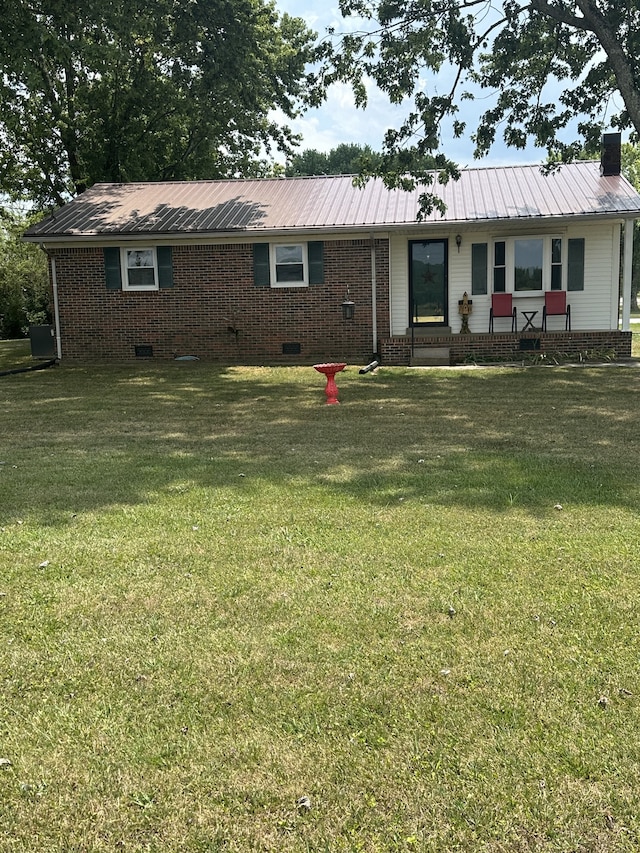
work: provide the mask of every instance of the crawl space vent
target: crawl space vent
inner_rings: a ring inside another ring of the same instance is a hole
[[[146,358],[153,357],[153,349],[152,345],[134,345],[135,356],[138,358]]]
[[[540,350],[540,338],[521,338],[519,342],[519,347],[520,351],[529,351]]]

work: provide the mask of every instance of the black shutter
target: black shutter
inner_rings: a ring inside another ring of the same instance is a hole
[[[164,289],[173,288],[174,284],[173,277],[172,254],[172,247],[168,246],[162,246],[157,248],[158,280],[159,289]]]
[[[584,238],[568,239],[568,264],[567,291],[584,291],[585,244]]]
[[[324,243],[320,241],[308,242],[309,283],[311,285],[324,284]]]
[[[472,295],[487,295],[488,248],[487,243],[472,243]]]
[[[105,282],[107,290],[121,290],[122,286],[120,256],[120,249],[117,247],[104,247],[104,254],[105,276]]]
[[[253,263],[254,285],[270,287],[269,243],[257,243],[253,245]]]

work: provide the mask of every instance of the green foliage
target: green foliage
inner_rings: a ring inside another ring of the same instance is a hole
[[[623,173],[636,189],[640,192],[640,147],[629,144],[623,144],[621,148],[621,160]]]
[[[31,222],[31,218],[6,211],[0,211],[0,337],[11,338],[25,336],[29,325],[50,322],[48,277],[46,256],[36,245],[22,242],[21,235]]]
[[[553,159],[565,161],[577,157],[582,148],[597,145],[605,119],[614,127],[640,132],[640,68],[636,59],[640,46],[640,34],[636,22],[640,9],[640,0],[620,4],[617,0],[581,0],[577,5],[569,0],[533,0],[528,5],[506,0],[491,5],[470,0],[409,0],[403,3],[386,0],[342,0],[342,15],[358,15],[366,22],[363,31],[340,37],[335,45],[326,47],[325,83],[343,79],[353,83],[358,103],[366,103],[365,77],[371,77],[395,104],[411,97],[415,106],[402,126],[387,132],[384,152],[391,156],[404,149],[417,156],[442,150],[441,124],[450,121],[455,137],[471,132],[477,157],[485,155],[498,139],[510,147],[523,148],[532,141]],[[489,98],[492,105],[481,114],[476,128],[467,128],[458,115],[462,99]],[[384,163],[381,170],[390,186],[401,186],[404,177]],[[429,183],[418,164],[409,156],[410,173],[418,183]],[[442,180],[455,175],[455,165],[441,154]],[[564,134],[574,135],[576,139],[560,141]],[[617,91],[622,99],[611,100]],[[623,105],[612,115],[616,103]]]
[[[90,0],[54,3],[49,0],[0,0],[0,131],[3,143],[0,155],[0,185],[12,198],[27,198],[40,205],[59,204],[97,181],[165,180],[260,174],[267,168],[263,151],[290,151],[294,137],[289,127],[279,125],[271,118],[274,107],[290,119],[315,96],[304,68],[313,58],[312,33],[301,19],[277,15],[274,6],[265,0],[214,0],[203,4],[183,0],[116,0],[112,3]]]
[[[378,174],[382,169],[400,171],[405,168],[407,157],[406,152],[398,152],[392,159],[372,150],[368,145],[363,146],[356,144],[341,144],[326,153],[313,149],[307,149],[292,157],[286,168],[286,176],[323,175],[364,175]],[[435,159],[429,155],[421,159],[420,167],[426,170],[435,168]]]
[[[307,149],[298,154],[295,154],[287,164],[285,171],[286,177],[301,176],[315,176],[327,174],[336,174],[329,171],[328,154],[319,151],[315,149]],[[344,174],[351,174],[350,169]],[[339,170],[337,174],[343,174]]]
[[[380,161],[380,155],[375,153],[368,145],[364,146],[356,144],[341,144],[326,153],[311,148],[293,156],[287,165],[286,176],[331,175],[348,175],[360,172],[364,164],[370,161],[375,162]]]

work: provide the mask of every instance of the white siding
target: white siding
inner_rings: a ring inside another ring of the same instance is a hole
[[[389,252],[390,258],[390,319],[392,336],[405,335],[409,322],[408,245],[408,237],[404,234],[391,234]]]
[[[482,230],[461,232],[462,240],[459,252],[455,243],[455,234],[431,233],[393,233],[390,239],[390,283],[391,335],[406,335],[409,318],[408,289],[408,240],[449,238],[449,324],[454,334],[460,331],[460,317],[458,313],[458,302],[466,291],[473,303],[469,326],[472,333],[484,333],[488,332],[491,284],[489,273],[488,295],[471,295],[471,248],[473,243],[488,243],[490,256],[492,240],[521,235],[548,234],[562,237],[564,245],[569,238],[585,238],[585,283],[583,291],[568,292],[568,301],[571,306],[572,330],[610,330],[618,328],[618,289],[620,254],[620,223],[616,221],[592,224],[570,223],[542,230],[538,228],[504,232]],[[518,312],[518,327],[523,328],[522,310],[538,310],[533,325],[541,327],[543,296],[539,296],[519,295],[513,300]],[[496,331],[509,331],[511,327],[507,319],[496,322]],[[563,329],[562,318],[550,318],[549,329]]]

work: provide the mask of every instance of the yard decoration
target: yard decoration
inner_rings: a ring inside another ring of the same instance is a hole
[[[461,323],[460,334],[470,334],[470,330],[468,322],[469,316],[472,311],[472,300],[468,299],[468,294],[465,290],[462,300],[458,300],[458,310],[461,317]]]
[[[314,365],[314,369],[326,376],[327,380],[325,391],[327,405],[340,404],[337,397],[338,391],[335,379],[335,374],[341,371],[346,367],[346,363],[322,363]]]

